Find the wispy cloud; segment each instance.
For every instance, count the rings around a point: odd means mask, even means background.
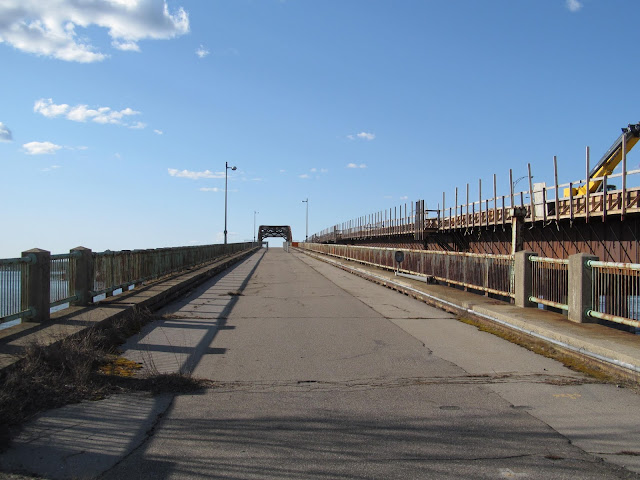
[[[580,0],[566,0],[566,5],[568,9],[572,12],[576,12],[580,10],[583,6]]]
[[[360,132],[360,133],[348,135],[347,136],[348,139],[353,140],[359,139],[364,140],[371,141],[375,139],[376,138],[375,134],[366,132]]]
[[[220,192],[224,191],[224,189],[216,187],[203,187],[198,190],[205,192]]]
[[[350,163],[348,164],[347,164],[346,168],[355,169],[363,169],[367,168],[367,165],[363,163],[360,164]]]
[[[201,44],[195,53],[200,59],[204,58],[210,54],[210,51],[207,49],[202,45]]]
[[[409,197],[405,195],[406,196],[402,196],[401,195],[400,200],[408,200]]]
[[[153,130],[155,134],[159,135],[163,135],[164,132],[161,130],[155,129]]]
[[[11,130],[5,125],[1,122],[0,123],[0,142],[11,142],[13,139]]]
[[[65,0],[48,1],[28,0],[8,0],[0,3],[0,43],[4,42],[21,51],[68,61],[86,63],[97,62],[106,59],[108,55],[97,50],[88,36],[89,27],[94,26],[106,29],[112,41],[112,48],[123,51],[140,51],[139,41],[145,39],[170,39],[189,32],[189,20],[187,12],[181,7],[171,13],[165,0],[93,0],[89,1]],[[76,31],[77,26],[83,29],[80,36]]]
[[[300,178],[303,179],[309,179],[310,177],[310,175],[308,174],[302,174],[297,176]]]
[[[200,172],[186,170],[181,170],[169,168],[168,171],[169,175],[173,177],[186,178],[196,180],[207,178],[212,178],[217,179],[224,178],[225,176],[224,172],[212,172],[207,170]]]
[[[54,154],[57,151],[63,148],[62,146],[47,141],[45,142],[40,142],[34,141],[21,145],[27,154],[32,155]]]
[[[128,107],[121,110],[113,110],[109,107],[105,107],[89,108],[88,105],[80,104],[75,106],[71,106],[67,104],[54,104],[52,98],[46,99],[43,98],[36,101],[33,108],[35,112],[40,114],[48,118],[63,117],[69,120],[79,122],[85,122],[90,121],[101,124],[111,124],[127,126],[131,128],[143,128],[147,125],[141,122],[136,122],[130,125],[124,121],[125,118],[137,115],[141,113]]]
[[[45,172],[47,172],[56,170],[61,168],[61,166],[57,165],[52,165],[52,166],[44,168],[40,171]]]

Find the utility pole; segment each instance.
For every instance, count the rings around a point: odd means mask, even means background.
[[[308,199],[301,201],[304,203],[306,203],[306,223],[305,238],[305,242],[309,241],[308,240],[308,213],[309,199],[307,198]]]

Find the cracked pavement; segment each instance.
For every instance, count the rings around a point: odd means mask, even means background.
[[[70,406],[43,415],[27,426],[8,457],[16,460],[11,467],[53,478],[149,479],[254,478],[330,479],[409,478],[484,478],[597,479],[636,478],[640,417],[640,397],[633,392],[598,383],[559,364],[457,321],[449,314],[300,254],[274,249],[256,254],[162,310],[163,318],[149,325],[125,345],[125,356],[159,372],[184,371],[207,380],[208,387],[199,392],[168,397],[117,396],[107,400]]]

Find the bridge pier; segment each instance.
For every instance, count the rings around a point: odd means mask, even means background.
[[[27,257],[31,259],[28,265],[26,274],[22,279],[22,284],[27,286],[21,288],[22,295],[21,302],[21,310],[32,310],[32,315],[30,320],[34,322],[43,322],[50,319],[50,268],[50,261],[51,255],[49,251],[37,248],[22,252],[22,257]]]
[[[592,308],[592,295],[593,269],[586,264],[591,260],[598,260],[598,257],[590,254],[579,253],[569,257],[568,274],[568,282],[570,290],[568,301],[568,319],[573,322],[580,323],[593,323],[594,320],[586,315],[587,310]]]

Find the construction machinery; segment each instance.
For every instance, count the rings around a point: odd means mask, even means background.
[[[583,186],[571,189],[565,189],[564,193],[565,197],[569,197],[572,192],[574,197],[587,194],[587,187],[590,193],[594,193],[602,190],[603,177],[611,175],[622,159],[636,144],[640,139],[640,123],[637,124],[629,124],[628,127],[622,128],[622,133],[602,157],[596,165],[589,173],[589,177]]]

